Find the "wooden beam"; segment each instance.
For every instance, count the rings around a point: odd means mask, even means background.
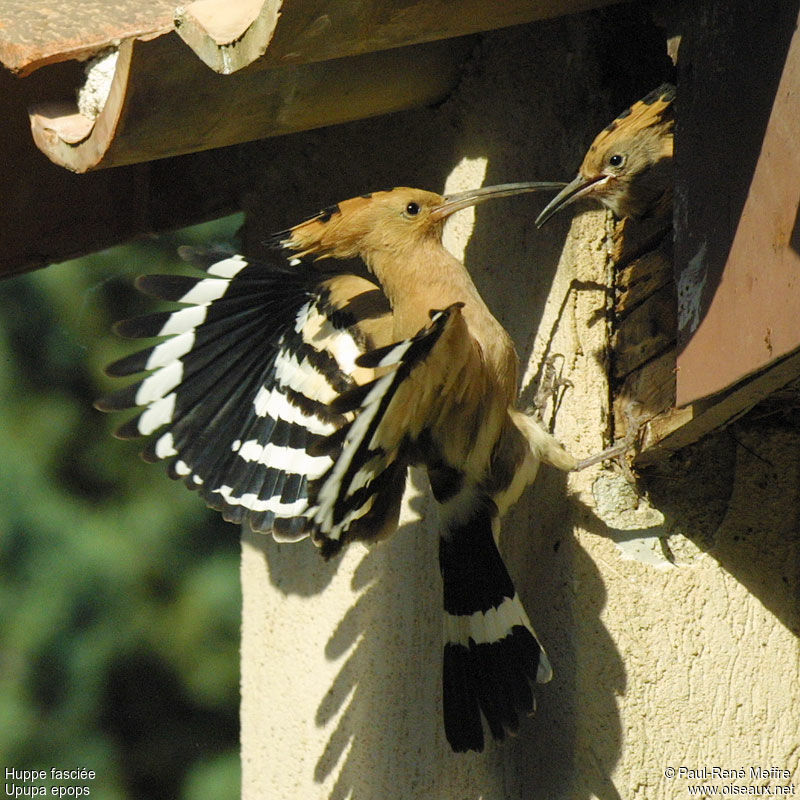
[[[246,0],[237,4],[226,0],[198,0],[176,11],[175,29],[204,63],[217,72],[230,75],[259,59],[269,66],[311,63],[472,34],[609,5],[619,0],[510,0],[489,3],[484,0],[362,0],[344,3],[339,0]]]
[[[624,438],[634,433],[638,434],[642,423],[674,411],[675,385],[675,365],[676,351],[674,346],[628,375],[622,383],[613,390],[614,431],[615,438]],[[655,432],[647,438],[647,444],[640,443],[640,447],[651,447],[658,442]],[[636,427],[638,431],[632,431],[631,426]]]
[[[757,376],[748,379],[718,397],[698,401],[683,408],[674,408],[659,415],[646,424],[642,444],[642,450],[633,462],[636,467],[644,467],[666,458],[678,450],[698,440],[706,434],[731,423],[751,409],[770,394],[784,387],[800,374],[800,349],[782,359]]]
[[[625,220],[615,226],[611,244],[611,257],[614,264],[614,299],[612,320],[610,384],[611,388],[615,439],[639,434],[643,424],[675,406],[676,304],[672,247],[672,220],[661,217],[643,221]]]
[[[649,297],[633,308],[618,322],[612,338],[612,345],[615,355],[613,362],[613,378],[618,379],[623,378],[666,350],[673,349],[675,338],[676,303],[674,283],[670,282],[651,293]],[[656,254],[654,260],[664,261]]]

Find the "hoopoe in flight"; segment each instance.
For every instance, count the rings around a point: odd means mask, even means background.
[[[443,584],[445,631],[443,689],[445,733],[454,751],[483,749],[482,714],[494,738],[503,739],[535,705],[530,683],[549,681],[552,671],[497,548],[500,519],[534,477],[541,460],[567,471],[577,462],[529,416],[516,407],[518,360],[510,337],[486,306],[464,266],[441,245],[444,222],[455,211],[489,199],[564,185],[531,183],[488,187],[447,197],[413,188],[396,188],[346,200],[275,236],[275,257],[259,262],[216,251],[188,254],[208,277],[144,276],[136,282],[141,291],[187,306],[119,323],[116,330],[125,337],[170,337],[109,366],[111,376],[151,373],[96,404],[104,411],[144,406],[144,410],[117,431],[122,439],[153,435],[142,455],[147,461],[166,460],[170,477],[185,481],[228,520],[291,542],[309,536],[329,558],[349,541],[379,539],[395,531],[409,464],[425,466],[440,516],[440,566]],[[365,275],[350,271],[354,259],[363,263]]]
[[[536,226],[540,227],[557,212],[580,198],[589,198],[600,202],[619,218],[667,215],[671,213],[673,187],[672,164],[676,90],[673,85],[665,83],[628,108],[598,134],[586,154],[576,177],[557,194],[536,219]]]

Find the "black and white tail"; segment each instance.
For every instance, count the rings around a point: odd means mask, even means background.
[[[446,736],[454,751],[483,750],[484,738],[481,717],[485,718],[493,737],[499,740],[518,729],[521,714],[531,714],[536,707],[531,682],[548,682],[553,675],[550,663],[533,630],[495,543],[493,530],[497,523],[497,509],[491,499],[470,500],[467,506],[460,508],[459,497],[447,504],[456,511],[446,522],[440,541],[439,555],[444,595],[443,711]]]

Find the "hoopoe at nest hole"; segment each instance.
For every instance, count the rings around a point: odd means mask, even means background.
[[[535,221],[539,228],[559,211],[580,198],[597,200],[619,217],[670,216],[672,209],[673,183],[672,167],[676,88],[666,82],[627,109],[597,135],[585,156],[576,177],[561,190],[543,210]]]
[[[327,559],[351,540],[377,540],[395,531],[409,464],[425,466],[440,515],[440,566],[443,584],[445,629],[443,684],[445,733],[454,751],[483,749],[482,713],[497,740],[519,727],[519,716],[535,709],[530,681],[547,682],[553,673],[497,548],[500,518],[533,479],[541,460],[567,471],[577,463],[546,431],[516,407],[518,360],[511,339],[483,302],[465,267],[442,247],[443,222],[454,212],[487,199],[564,186],[531,182],[488,187],[447,197],[413,188],[398,188],[346,200],[275,236],[275,258],[250,262],[240,255],[184,250],[182,254],[206,269],[208,277],[144,276],[136,282],[141,291],[189,306],[122,322],[115,328],[123,337],[170,337],[109,366],[109,375],[151,374],[96,403],[104,411],[144,406],[144,410],[116,432],[124,439],[154,434],[142,455],[147,461],[167,460],[169,476],[184,481],[228,520],[291,542],[310,536]],[[361,259],[370,277],[347,271],[346,259]]]

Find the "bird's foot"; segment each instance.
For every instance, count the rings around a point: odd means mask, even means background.
[[[594,455],[578,461],[574,469],[576,471],[581,470],[601,462],[620,458],[636,445],[639,440],[642,423],[637,415],[638,404],[629,401],[625,409],[626,427],[627,431],[626,435],[607,448]],[[630,473],[630,468],[627,462],[621,462],[624,470]]]
[[[569,379],[564,378],[562,374],[564,366],[565,357],[561,354],[556,353],[547,357],[542,364],[542,374],[537,386],[531,406],[527,409],[527,413],[532,415],[543,424],[545,424],[545,412],[549,404],[551,408],[551,420],[555,419],[555,414],[566,390],[575,386]]]

